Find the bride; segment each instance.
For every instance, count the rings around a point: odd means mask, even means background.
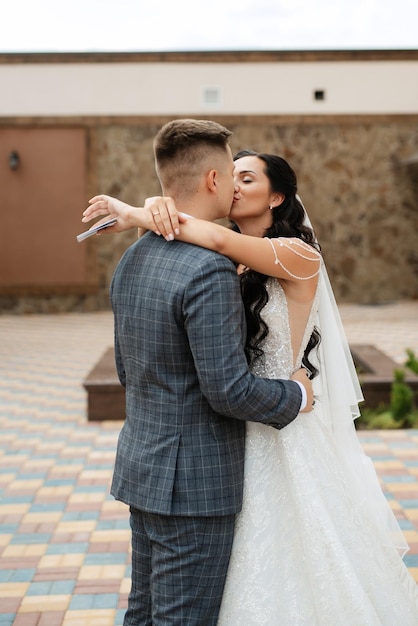
[[[244,494],[243,509],[237,517],[235,536],[218,626],[331,626],[418,626],[418,588],[401,558],[408,548],[379,484],[371,461],[363,452],[353,427],[362,396],[323,261],[305,210],[297,195],[297,177],[287,162],[279,156],[245,151],[235,157],[235,194],[230,216],[240,232],[177,213],[171,198],[150,198],[143,208],[134,208],[108,196],[96,196],[82,217],[85,222],[101,214],[118,218],[118,223],[107,232],[119,232],[133,226],[152,230],[170,240],[176,238],[218,251],[232,258],[238,265],[248,324],[247,355],[254,373],[267,377],[287,377],[303,364],[314,380],[315,400],[314,412],[301,416],[280,432],[255,423],[247,423]]]

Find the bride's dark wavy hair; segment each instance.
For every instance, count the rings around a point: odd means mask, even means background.
[[[269,180],[271,191],[282,194],[286,197],[281,204],[271,210],[272,216],[272,225],[266,229],[263,236],[270,238],[285,237],[296,237],[320,251],[320,247],[311,228],[304,224],[305,211],[297,196],[297,181],[296,174],[287,161],[277,155],[246,150],[242,150],[234,156],[234,161],[245,156],[255,156],[265,163],[264,172]],[[263,354],[262,343],[269,333],[268,327],[261,315],[262,310],[268,301],[268,293],[266,287],[268,276],[248,268],[240,275],[241,289],[245,310],[247,325],[247,337],[245,350],[248,362],[252,362]],[[309,354],[320,343],[320,333],[315,327],[305,350],[302,363],[307,370],[311,379],[318,374],[318,370],[309,360]],[[234,224],[234,229],[238,231],[238,227]]]

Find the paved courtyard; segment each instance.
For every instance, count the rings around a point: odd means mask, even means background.
[[[122,624],[130,583],[129,528],[127,507],[114,501],[109,492],[116,442],[122,422],[89,423],[86,419],[86,396],[82,381],[103,353],[113,342],[113,322],[110,312],[20,316],[0,316],[0,626],[116,626]],[[401,524],[411,547],[404,561],[418,582],[418,430],[359,432],[361,443],[373,460],[386,495]],[[369,306],[342,305],[340,309],[349,342],[374,344],[399,364],[404,362],[407,347],[418,353],[418,301],[389,305]]]

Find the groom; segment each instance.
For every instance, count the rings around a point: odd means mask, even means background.
[[[235,516],[242,504],[245,428],[246,419],[282,428],[291,422],[305,406],[312,407],[312,391],[307,377],[298,373],[299,382],[260,379],[249,372],[244,352],[245,336],[245,319],[236,269],[230,260],[214,252],[178,241],[167,241],[149,231],[125,252],[111,281],[111,299],[115,321],[115,355],[120,382],[126,387],[126,418],[119,438],[111,493],[129,505],[132,534],[132,586],[124,626],[216,625],[232,545]],[[228,216],[234,193],[232,154],[228,142],[231,132],[213,121],[186,120],[171,121],[161,129],[154,141],[156,168],[164,194],[173,197],[179,210],[202,219],[213,220]]]

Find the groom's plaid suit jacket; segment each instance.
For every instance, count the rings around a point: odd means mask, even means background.
[[[115,497],[136,508],[152,513],[201,516],[224,515],[239,511],[242,503],[245,421],[249,419],[283,427],[296,416],[301,400],[300,388],[293,382],[258,379],[249,373],[244,354],[245,322],[238,280],[233,262],[217,253],[177,241],[169,242],[148,232],[125,252],[112,278],[111,299],[115,317],[115,349],[117,369],[121,382],[126,388],[126,418],[119,439],[112,488]]]

